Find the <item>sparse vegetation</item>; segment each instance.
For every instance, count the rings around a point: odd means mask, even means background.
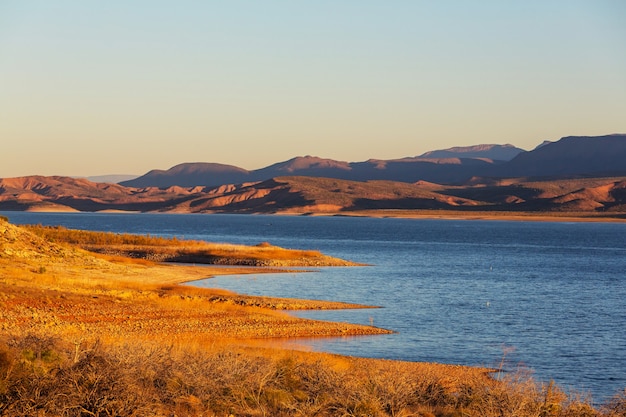
[[[107,245],[112,246],[121,245],[144,246],[163,246],[172,247],[200,245],[206,242],[187,240],[180,240],[175,237],[169,238],[147,235],[140,235],[124,233],[115,233],[70,229],[60,226],[26,225],[20,226],[51,242],[62,243],[68,243],[80,246],[91,245]]]
[[[29,334],[21,338],[6,339],[0,342],[0,416],[59,415],[64,416],[380,416],[489,417],[493,416],[538,417],[542,416],[565,417],[624,417],[626,397],[618,396],[601,410],[595,410],[589,402],[568,396],[552,384],[540,385],[524,374],[514,374],[500,383],[481,375],[455,382],[453,369],[447,374],[434,366],[397,362],[390,362],[306,353],[231,347],[196,350],[161,344],[132,344],[109,346],[97,341],[74,343]]]

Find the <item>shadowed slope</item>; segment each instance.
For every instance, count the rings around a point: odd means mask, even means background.
[[[520,154],[508,163],[498,167],[494,171],[494,176],[505,177],[565,177],[580,176],[585,177],[596,176],[621,176],[626,175],[626,135],[621,134],[593,137],[579,137],[573,136],[563,138],[557,142],[545,144],[532,151]]]

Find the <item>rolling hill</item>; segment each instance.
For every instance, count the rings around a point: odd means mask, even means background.
[[[563,180],[529,181],[523,178],[495,180],[462,186],[443,185],[422,181],[413,183],[379,180],[365,182],[328,178],[289,176],[252,183],[214,187],[172,187],[161,189],[155,187],[139,188],[97,183],[65,177],[25,177],[0,180],[0,210],[53,211],[121,211],[189,213],[219,213],[354,214],[375,210],[432,210],[473,212],[478,211],[523,212],[553,212],[626,213],[626,177],[569,179]]]
[[[139,189],[125,187],[117,184],[95,183],[88,180],[57,176],[48,177],[42,176],[30,176],[26,177],[8,178],[0,179],[0,209],[5,210],[38,211],[100,211],[104,210],[147,211],[159,210],[165,206],[178,203],[200,192],[203,187],[195,188],[172,187],[165,189],[161,189],[154,187]]]

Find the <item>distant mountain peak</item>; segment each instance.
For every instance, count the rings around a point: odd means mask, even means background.
[[[121,185],[133,187],[145,187],[154,186],[164,188],[176,185],[185,187],[204,186],[216,186],[224,183],[238,183],[246,181],[250,171],[235,166],[217,163],[197,162],[192,163],[182,163],[174,166],[167,170],[151,170],[146,174],[132,180],[119,182]]]
[[[287,176],[330,178],[358,181],[383,180],[399,181],[412,183],[420,180],[443,184],[463,184],[473,177],[490,178],[506,178],[527,176],[590,175],[606,174],[619,175],[626,172],[625,159],[626,135],[615,134],[598,137],[567,137],[555,142],[549,142],[531,151],[525,151],[510,144],[483,144],[450,148],[426,153],[420,156],[389,160],[373,159],[363,162],[344,162],[310,155],[300,156],[262,168],[250,171],[230,165],[211,163],[183,163],[166,170],[154,170],[138,178],[119,184],[140,188],[152,186],[162,188],[173,186],[190,187],[216,187],[229,184],[239,184],[263,181],[273,178]]]
[[[510,144],[499,145],[501,144],[477,144],[479,145],[461,146],[457,146],[449,148],[443,150],[427,152],[424,155],[430,154],[434,152],[444,151],[448,151],[457,153],[478,152],[485,151],[489,151],[495,148],[516,148]]]
[[[176,165],[166,171],[178,174],[183,173],[190,174],[195,173],[218,172],[233,172],[248,173],[245,169],[230,165],[218,163],[202,162],[195,162],[191,163],[183,163]]]
[[[419,158],[432,159],[461,158],[475,158],[495,160],[505,161],[509,161],[519,154],[525,152],[525,151],[510,144],[501,145],[495,144],[480,144],[478,145],[460,147],[455,147],[427,152],[419,156]]]
[[[507,164],[506,171],[501,173],[503,177],[526,176],[545,177],[549,176],[556,177],[611,176],[624,175],[626,171],[626,133],[600,136],[572,136],[564,137],[555,142],[545,142],[532,151],[519,155]]]
[[[547,140],[544,140],[544,141],[535,147],[534,150],[538,149],[544,146],[548,145],[555,142]]]
[[[277,170],[283,172],[293,173],[299,171],[313,169],[338,169],[349,170],[351,169],[349,163],[343,161],[339,161],[308,155],[304,156],[298,156],[286,161],[277,163],[268,167],[268,168]]]

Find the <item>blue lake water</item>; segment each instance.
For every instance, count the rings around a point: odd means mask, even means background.
[[[326,254],[372,265],[367,267],[323,268],[313,273],[228,276],[194,283],[198,285],[224,288],[248,294],[344,301],[382,306],[378,309],[296,313],[301,317],[368,324],[395,330],[395,335],[305,340],[297,343],[318,350],[359,356],[472,365],[498,366],[504,357],[508,371],[523,365],[533,371],[535,379],[546,381],[552,379],[565,389],[590,393],[598,402],[626,387],[626,224],[392,219],[329,217],[227,215],[109,214],[64,214],[3,212],[14,223],[58,224],[74,228],[169,236],[253,245],[265,241],[284,247],[321,250]]]

